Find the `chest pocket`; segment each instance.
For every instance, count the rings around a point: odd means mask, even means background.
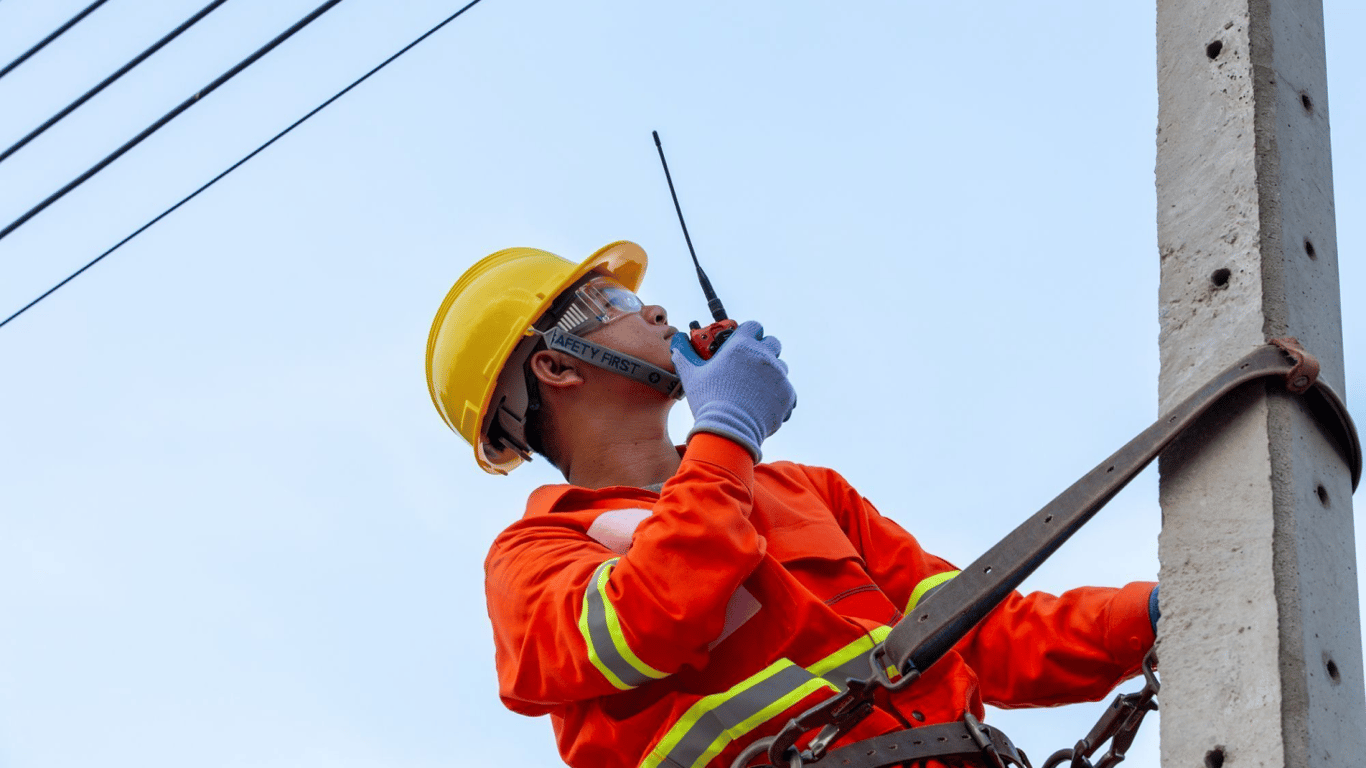
[[[897,608],[873,581],[862,558],[839,525],[822,498],[800,485],[776,485],[772,491],[756,484],[755,509],[751,519],[767,539],[767,550],[802,587],[841,615],[858,617],[882,624],[892,624],[901,617]]]

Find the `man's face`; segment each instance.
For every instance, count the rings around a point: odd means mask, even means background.
[[[671,340],[678,330],[668,324],[667,313],[662,306],[645,305],[627,289],[609,278],[597,277],[585,286],[599,303],[610,305],[603,314],[605,321],[578,334],[587,339],[618,352],[638,358],[670,372],[674,371],[670,350]]]

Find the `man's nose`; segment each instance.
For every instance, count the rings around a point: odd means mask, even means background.
[[[642,313],[649,323],[657,325],[668,325],[667,312],[662,306],[656,305],[648,305],[642,308]]]

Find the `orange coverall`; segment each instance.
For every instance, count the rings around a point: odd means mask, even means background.
[[[725,766],[752,740],[775,733],[789,718],[837,692],[848,677],[867,677],[866,654],[927,588],[952,576],[954,566],[922,549],[914,537],[881,515],[834,471],[783,462],[755,466],[744,447],[705,432],[691,439],[677,474],[657,493],[627,486],[592,490],[566,485],[541,487],[531,495],[525,516],[497,537],[486,560],[486,587],[502,701],[518,714],[550,715],[562,757],[572,766]],[[1154,638],[1146,608],[1153,583],[1137,582],[1120,589],[1081,587],[1058,596],[1014,593],[913,685],[880,699],[878,708],[840,744],[921,724],[959,720],[966,710],[982,718],[984,702],[1003,707],[1043,706],[1099,699],[1137,671]]]

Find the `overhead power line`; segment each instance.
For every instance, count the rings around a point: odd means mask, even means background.
[[[191,193],[140,227],[98,256],[8,317],[0,323],[1,328],[139,235],[206,190],[260,153],[287,134],[395,60],[451,22],[482,0],[472,0],[338,92],[326,100]]]
[[[14,144],[0,153],[0,163],[79,107],[199,21],[228,0],[215,0],[202,9],[108,77],[50,118]]]
[[[0,71],[0,78],[2,78],[25,61],[78,23],[108,0],[96,0],[75,16],[70,19],[39,42],[5,66]]]
[[[342,0],[327,0],[284,32],[211,82],[96,164],[40,203],[0,230],[0,239],[4,238],[44,209],[83,183],[172,120],[208,95],[334,6]]]

